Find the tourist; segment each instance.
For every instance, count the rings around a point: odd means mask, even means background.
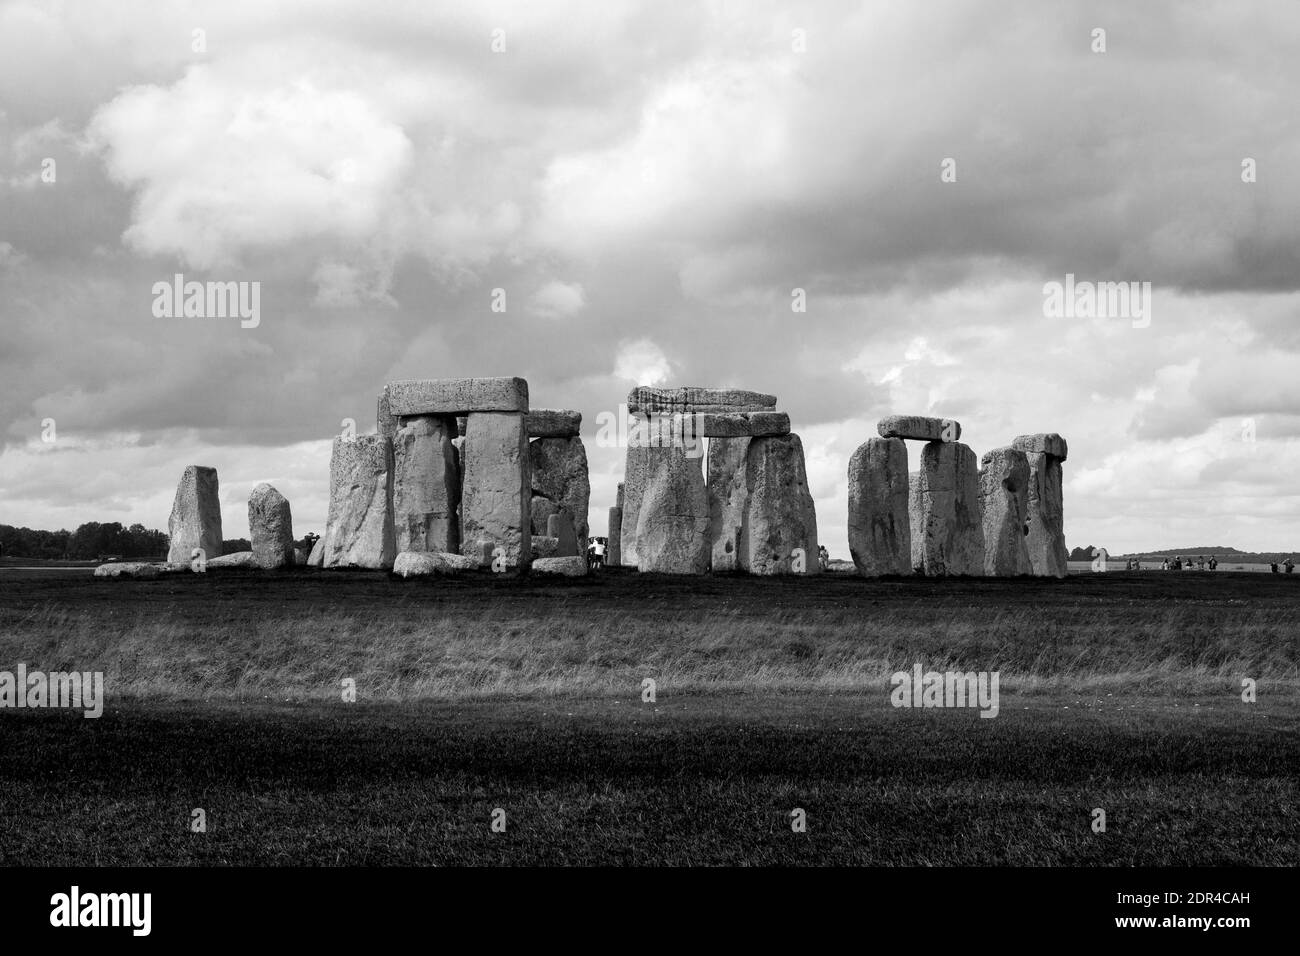
[[[1293,569],[1295,565],[1293,560],[1289,556],[1283,564],[1285,568],[1286,573],[1292,573]]]
[[[1211,555],[1209,562],[1209,570],[1214,571],[1217,567],[1217,556]]]

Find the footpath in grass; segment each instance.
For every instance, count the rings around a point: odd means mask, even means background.
[[[1300,852],[1300,717],[1292,703],[1243,704],[1234,694],[1205,696],[1003,695],[999,717],[981,720],[975,710],[896,710],[879,694],[678,695],[662,690],[652,705],[632,690],[625,696],[421,703],[340,703],[115,701],[98,721],[58,712],[7,712],[0,721],[0,864],[316,864],[768,864],[1293,865]],[[207,832],[191,832],[192,812],[203,809]],[[794,810],[805,811],[806,833],[792,830]],[[1092,829],[1097,807],[1107,814],[1104,834]],[[504,811],[505,832],[492,831],[497,809]]]

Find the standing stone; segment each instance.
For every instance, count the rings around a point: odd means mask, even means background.
[[[531,442],[528,449],[531,469],[531,487],[533,495],[541,495],[568,514],[572,523],[573,536],[584,545],[589,535],[589,509],[590,487],[586,452],[581,437],[564,437],[539,438]]]
[[[295,564],[290,503],[269,483],[260,483],[254,489],[248,501],[248,519],[252,552],[259,568],[274,569]]]
[[[751,439],[746,458],[746,499],[741,529],[737,542],[738,564],[741,569],[760,575],[796,573],[794,551],[803,550],[803,574],[820,573],[820,567],[815,508],[807,483],[803,449],[798,434]]]
[[[322,556],[322,567],[391,568],[396,555],[392,503],[393,454],[391,441],[383,435],[375,434],[346,439],[340,436],[334,440],[331,462],[331,493]]]
[[[848,539],[851,556],[860,575],[870,577],[890,574],[909,575],[912,567],[909,501],[909,481],[906,443],[900,438],[871,438],[855,451],[848,465]]]
[[[709,502],[711,565],[714,572],[737,570],[738,562],[738,540],[744,520],[745,506],[748,499],[746,480],[746,462],[751,439],[747,437],[731,438],[711,438],[709,443],[707,469],[707,487]]]
[[[909,523],[911,567],[914,573],[924,573],[924,515],[921,499],[921,477],[919,473],[909,473]]]
[[[609,508],[605,562],[607,566],[621,566],[621,537],[622,509],[618,507]]]
[[[524,415],[516,412],[474,412],[469,415],[464,445],[464,474],[461,505],[462,525],[462,551],[466,556],[478,557],[483,542],[491,542],[493,548],[503,548],[507,567],[524,568],[531,562],[530,481],[529,449]]]
[[[308,567],[322,567],[324,555],[324,538],[321,537],[316,540],[310,553],[307,558],[306,563]]]
[[[931,441],[925,445],[922,452],[919,491],[923,568],[926,576],[961,575],[983,576],[984,572],[984,551],[983,528],[980,510],[978,462],[972,449],[960,442]]]
[[[202,548],[206,559],[222,555],[222,525],[219,498],[218,476],[215,468],[191,465],[186,467],[178,484],[169,521],[169,545],[168,562],[189,565],[193,549]]]
[[[392,439],[400,426],[400,421],[392,413],[389,406],[387,390],[382,390],[377,398],[376,433]]]
[[[651,466],[650,452],[657,450],[630,441],[626,450],[624,481],[625,495],[621,521],[621,558],[623,565],[635,567],[639,565],[636,538],[640,507]]]
[[[406,419],[404,425],[396,431],[393,445],[394,457],[393,503],[397,552],[458,552],[460,548],[459,524],[457,517],[461,486],[458,453],[453,443],[456,427],[452,417],[419,416]]]
[[[1068,554],[1063,531],[1063,479],[1061,465],[1068,453],[1065,440],[1055,433],[1020,436],[1012,442],[1012,447],[1025,452],[1030,468],[1028,495],[1029,532],[1027,544],[1034,575],[1064,577],[1068,574]]]
[[[577,539],[574,532],[574,523],[573,518],[566,508],[562,508],[548,518],[547,536],[555,538],[557,543],[553,557],[568,557],[580,555]]]
[[[548,534],[549,522],[550,517],[559,511],[559,506],[554,502],[540,494],[534,493],[531,498],[530,514],[531,518],[530,523],[531,533],[536,536],[543,536]]]
[[[643,572],[702,574],[709,570],[709,504],[700,459],[688,457],[681,447],[649,448],[653,453],[653,469],[646,484],[638,512],[637,540],[637,567]]]
[[[1033,573],[1026,537],[1030,468],[1027,456],[1016,448],[1006,447],[987,451],[981,461],[980,490],[985,552],[984,570],[987,576],[1013,576]]]

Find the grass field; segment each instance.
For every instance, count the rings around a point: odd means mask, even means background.
[[[0,571],[0,668],[104,670],[108,701],[98,721],[61,711],[0,710],[0,863],[590,864],[595,863],[1141,864],[1294,864],[1300,841],[1300,581],[1278,575],[1113,573],[1048,580],[923,580],[676,578],[613,572],[571,582],[482,576],[406,582],[380,574],[302,571],[278,575],[236,570],[135,582]],[[988,721],[969,709],[909,710],[890,707],[888,675],[912,667],[1000,672],[1000,716]],[[1241,678],[1258,680],[1258,703],[1241,702]],[[190,810],[205,809],[208,832],[189,832]],[[807,833],[791,832],[792,809],[807,811]],[[342,702],[342,679],[356,680],[358,703]],[[1089,827],[1096,807],[1107,811],[1105,834]],[[641,700],[643,678],[656,680],[656,702]],[[506,811],[506,832],[491,832],[493,809]]]

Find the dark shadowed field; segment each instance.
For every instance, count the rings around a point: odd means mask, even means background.
[[[813,579],[669,578],[613,572],[574,582],[475,577],[405,582],[382,574],[221,571],[136,582],[0,569],[0,669],[103,670],[108,704],[98,721],[61,711],[0,710],[0,863],[643,864],[1294,864],[1300,840],[1300,580],[1251,574],[1112,573],[1047,580],[866,581],[836,574]],[[1000,714],[990,720],[969,709],[907,710],[889,705],[889,674],[919,663],[925,668],[1000,672]],[[1242,679],[1257,680],[1258,703],[1242,703]],[[192,809],[206,811],[207,833],[189,832]],[[791,811],[806,811],[807,832],[791,832]],[[357,703],[342,701],[342,681],[356,681]],[[1094,808],[1106,810],[1106,832],[1092,831]],[[656,682],[655,702],[641,699],[646,677]],[[496,809],[504,810],[505,833],[490,827]]]

